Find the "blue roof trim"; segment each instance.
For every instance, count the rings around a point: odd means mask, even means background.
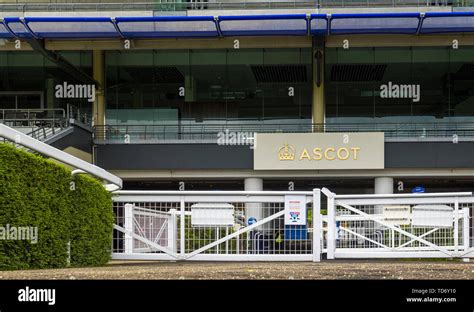
[[[223,36],[269,36],[276,35],[299,36],[304,36],[309,33],[307,15],[305,14],[276,14],[274,15],[248,15],[242,16],[238,15],[226,16],[218,16],[218,24]],[[235,27],[236,22],[240,21],[246,21],[246,23],[237,23],[239,27]],[[295,21],[301,21],[295,25]],[[273,23],[269,23],[266,21],[273,21]]]
[[[312,14],[311,13],[309,22],[310,32],[308,32],[312,35],[324,35],[328,34],[330,25],[330,23],[328,19],[328,15],[324,14]],[[324,21],[324,28],[314,27],[314,28],[311,26],[313,21]]]
[[[474,32],[474,12],[426,12],[425,15],[423,26],[420,31],[420,34],[449,33]]]
[[[108,17],[24,17],[24,19],[27,23],[32,22],[109,22],[112,20]]]
[[[356,13],[352,14],[333,14],[331,15],[332,19],[341,19],[356,18],[360,19],[369,18],[393,18],[416,17],[420,17],[420,13],[361,13],[359,14]]]
[[[425,13],[394,13],[310,14],[240,15],[212,16],[154,16],[132,17],[32,17],[7,17],[0,20],[0,38],[41,39],[67,39],[88,38],[92,39],[107,38],[185,38],[208,37],[243,36],[266,36],[277,35],[292,36],[358,34],[423,34],[465,32],[474,32],[474,12],[427,12]]]
[[[13,18],[5,18],[5,24],[11,28],[17,38],[30,39],[36,38],[43,39],[66,39],[89,38],[118,38],[120,35],[114,27],[110,17],[25,17],[23,18],[15,17]],[[19,24],[23,25],[23,29],[18,30]],[[57,23],[63,23],[63,27],[59,27]],[[41,29],[41,27],[46,27],[46,29]],[[65,26],[70,23],[69,27]],[[98,27],[103,24],[102,28]]]
[[[34,38],[31,33],[25,26],[22,21],[19,17],[4,17],[4,22],[7,28],[9,28],[11,31],[15,36],[15,38],[26,39],[30,39]]]
[[[243,15],[245,16],[240,15],[220,16],[219,15],[219,19],[220,21],[237,20],[287,20],[298,19],[305,20],[307,15],[305,14],[276,14],[272,15]]]
[[[338,34],[416,34],[419,28],[422,17],[422,13],[365,13],[363,14],[335,14],[331,15],[331,22],[329,34],[337,35]],[[337,24],[342,24],[342,27]]]
[[[116,19],[118,23],[123,22],[173,22],[182,21],[186,22],[197,21],[213,21],[215,17],[211,16],[141,16],[137,17],[116,17]]]
[[[5,18],[0,18],[0,23],[5,30],[4,32],[2,28],[2,30],[0,33],[0,38],[9,39],[17,38],[17,36],[11,29],[7,24],[4,19]]]
[[[474,12],[426,12],[425,15],[425,17],[449,17],[470,16],[474,16]]]
[[[144,38],[174,38],[183,37],[187,38],[196,37],[218,37],[220,34],[214,16],[150,16],[146,17],[115,17],[116,24],[121,33],[124,37],[133,39]],[[198,22],[201,28],[195,26]],[[174,29],[169,25],[175,25]],[[208,27],[206,29],[202,29],[204,27]]]

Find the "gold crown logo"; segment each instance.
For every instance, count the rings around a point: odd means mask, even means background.
[[[279,160],[294,160],[295,154],[295,149],[287,144],[284,145],[284,146],[279,149],[278,154]]]

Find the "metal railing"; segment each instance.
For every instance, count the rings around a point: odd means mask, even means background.
[[[320,193],[318,188],[312,192],[244,191],[120,191],[115,193],[113,207],[115,217],[112,258],[117,259],[210,261],[320,261],[320,213]],[[306,212],[303,225],[288,224],[285,220],[285,206],[288,196],[299,201],[300,208]]]
[[[73,119],[75,123],[82,123],[82,124],[90,127],[92,124],[92,120],[91,115],[82,111],[73,105],[68,104],[66,109],[59,108],[51,109],[0,109],[0,122],[6,125],[17,129],[21,129],[30,136],[38,140],[42,141],[58,133],[64,129],[70,126],[70,120]]]
[[[69,104],[67,106],[67,111],[68,121],[69,119],[73,119],[76,121],[88,126],[92,126],[92,118],[91,114],[83,111],[79,108],[73,105]]]
[[[42,141],[64,129],[69,125],[69,119],[65,110],[60,108],[56,109],[0,109],[0,122],[8,126],[18,129],[22,129],[26,130],[28,135],[38,140]]]
[[[356,194],[342,195],[333,193],[326,188],[316,189],[311,192],[285,191],[118,191],[112,200],[115,218],[112,255],[114,259],[203,261],[321,261],[321,254],[326,253],[327,259],[350,258],[460,258],[467,259],[474,256],[474,247],[470,242],[473,234],[472,217],[474,202],[471,192],[408,194]],[[322,193],[325,197],[327,208],[324,216],[321,211]]]
[[[62,123],[58,125],[60,127],[50,126],[48,125],[37,128],[26,134],[40,141],[44,141],[58,133],[67,128],[68,124],[66,123]]]
[[[286,9],[325,8],[350,7],[399,7],[422,6],[452,6],[461,7],[474,5],[473,0],[325,0],[303,1],[294,0],[292,1],[267,1],[263,2],[247,1],[219,2],[192,1],[190,2],[175,2],[139,1],[127,0],[122,2],[115,0],[109,1],[99,0],[83,1],[79,3],[72,1],[63,1],[61,4],[56,1],[33,2],[19,1],[15,3],[4,3],[0,4],[0,11],[9,12],[30,12],[34,11],[61,12],[94,11],[172,11],[204,10],[259,9]]]
[[[45,156],[59,161],[72,167],[78,169],[82,172],[90,174],[101,180],[108,182],[105,186],[106,190],[110,191],[110,192],[122,189],[122,179],[114,175],[103,169],[67,153],[51,146],[5,125],[0,124],[0,139],[2,138],[7,141],[14,142],[17,146],[19,145]]]
[[[328,231],[322,235],[325,239],[324,246],[327,251],[327,259],[348,258],[451,258],[468,258],[474,256],[474,249],[470,242],[473,232],[472,223],[473,201],[472,192],[442,193],[338,195],[324,188],[320,191],[327,197],[327,215],[322,219],[327,226],[322,227]]]
[[[0,109],[0,122],[4,123],[5,125],[17,128],[20,127],[35,127],[52,126],[63,127],[67,120],[66,110],[59,108],[53,109]]]
[[[167,125],[111,125],[94,127],[94,140],[122,143],[125,141],[129,143],[155,142],[174,140],[216,140],[220,137],[234,133],[238,135],[244,133],[249,137],[256,133],[298,133],[321,132],[384,132],[386,138],[445,138],[454,139],[459,138],[474,137],[474,123],[469,122],[447,123],[369,123],[313,124],[309,123],[291,124],[278,123],[237,124]]]

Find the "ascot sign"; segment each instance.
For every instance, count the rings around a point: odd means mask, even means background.
[[[384,169],[384,133],[291,133],[265,134],[256,134],[256,145],[254,149],[254,170],[282,170],[357,169]]]

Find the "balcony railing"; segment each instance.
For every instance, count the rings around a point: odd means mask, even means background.
[[[138,125],[98,126],[94,127],[94,139],[98,142],[102,141],[112,143],[156,143],[174,141],[197,141],[218,142],[219,138],[228,138],[232,136],[241,137],[252,137],[254,133],[299,133],[322,132],[384,132],[386,138],[406,138],[415,139],[438,138],[455,140],[459,138],[474,138],[474,123],[468,122],[459,122],[455,123],[371,123],[313,124],[309,123],[303,124],[266,123],[254,124],[233,124],[171,125]]]
[[[10,127],[23,128],[41,127],[46,125],[53,126],[57,126],[61,124],[67,123],[67,117],[66,110],[58,108],[59,109],[0,109],[0,122]]]

